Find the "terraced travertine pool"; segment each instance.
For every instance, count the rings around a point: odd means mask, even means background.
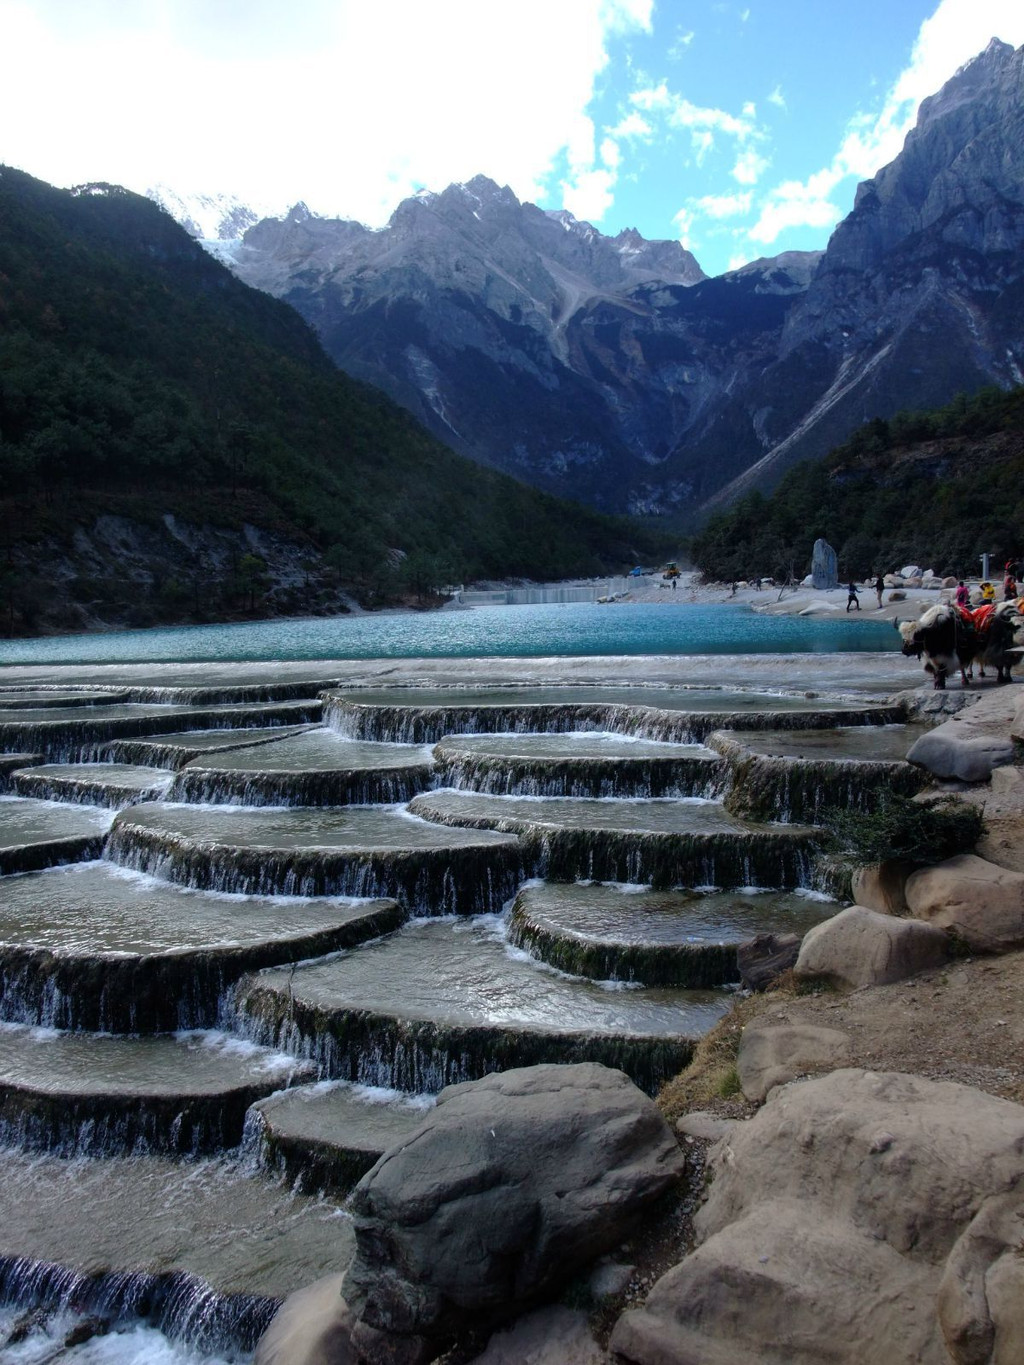
[[[39,1350],[60,1349],[64,1327],[83,1311],[97,1315],[115,1341],[157,1330],[199,1359],[244,1359],[284,1293],[346,1264],[353,1247],[344,1194],[389,1143],[409,1132],[443,1084],[541,1060],[598,1060],[623,1068],[650,1093],[685,1064],[696,1042],[729,1005],[738,945],[761,930],[802,931],[836,909],[814,889],[817,829],[780,806],[781,822],[737,813],[740,776],[755,759],[804,770],[801,789],[864,794],[883,763],[896,782],[914,775],[901,758],[914,737],[897,706],[673,687],[312,688],[292,679],[274,683],[223,667],[185,694],[155,698],[152,682],[22,687],[0,707],[0,1192],[0,1354],[20,1310],[40,1305]]]

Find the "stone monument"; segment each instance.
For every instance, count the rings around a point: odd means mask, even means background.
[[[813,587],[818,590],[835,589],[838,585],[837,557],[835,549],[820,537],[814,543],[812,557],[812,568],[811,575]]]

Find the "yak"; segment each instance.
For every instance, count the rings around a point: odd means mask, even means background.
[[[982,666],[989,664],[997,669],[997,683],[1011,682],[1010,668],[1020,658],[1015,646],[1015,628],[1020,622],[1015,602],[1004,602],[995,607],[982,607],[973,612],[947,603],[929,607],[918,621],[893,622],[902,637],[902,651],[905,656],[925,659],[925,670],[933,674],[935,689],[945,689],[947,675],[959,666],[963,687],[970,686],[969,668],[976,658]]]

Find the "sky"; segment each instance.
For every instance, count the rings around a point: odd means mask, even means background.
[[[852,204],[856,185],[896,156],[921,102],[993,38],[1024,45],[1023,0],[0,0],[0,160],[62,187],[101,179],[141,192],[162,184],[181,194],[229,194],[265,213],[280,213],[301,199],[315,212],[382,226],[402,198],[483,174],[547,209],[565,208],[610,235],[631,226],[648,238],[680,239],[710,275],[786,250],[820,248]]]

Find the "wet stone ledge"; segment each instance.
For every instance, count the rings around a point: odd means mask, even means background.
[[[17,771],[11,774],[12,787],[18,795],[48,800],[102,806],[115,809],[140,802],[158,800],[166,794],[174,775],[164,769],[122,764],[88,763],[84,764],[43,764]]]
[[[924,788],[929,775],[903,760],[913,737],[901,727],[856,730],[826,729],[811,731],[796,737],[721,731],[709,736],[709,743],[730,765],[731,777],[725,797],[726,809],[741,818],[820,823],[830,807],[866,811],[872,809],[882,788],[910,796]],[[899,756],[886,750],[903,749]]]
[[[44,757],[40,754],[26,753],[0,753],[0,795],[11,791],[11,775],[19,770],[40,764]]]
[[[188,730],[156,736],[114,740],[101,748],[98,760],[150,766],[176,771],[194,759],[239,748],[252,748],[274,743],[317,727],[311,723],[296,725],[277,725],[261,727],[221,728],[206,731]]]
[[[314,1079],[313,1066],[257,1049],[241,1049],[220,1035],[179,1035],[143,1039],[105,1035],[56,1033],[20,1026],[0,1025],[0,1145],[70,1157],[105,1157],[149,1152],[192,1156],[221,1151],[241,1143],[246,1113],[254,1102],[290,1084]]]
[[[63,806],[31,798],[3,798],[0,802],[0,877],[98,857],[104,846],[110,822],[110,812],[96,807]]]
[[[793,888],[811,885],[816,832],[797,826],[760,827],[739,821],[714,802],[630,801],[545,798],[516,798],[443,790],[419,796],[409,805],[412,812],[451,826],[509,831],[519,836],[536,875],[561,883],[584,880],[650,884],[657,889],[680,886],[760,886]]]
[[[585,883],[529,883],[519,890],[511,911],[509,941],[541,960],[569,974],[598,980],[698,988],[718,986],[738,981],[737,949],[759,932],[803,932],[834,912],[835,906],[823,899],[810,899],[796,894],[748,889],[732,892],[653,891],[646,887]]]
[[[0,1019],[54,1028],[124,1033],[151,1033],[212,1026],[216,1021],[224,995],[244,973],[341,951],[396,930],[407,916],[394,900],[225,898],[125,874],[106,862],[93,863],[32,874],[6,884],[0,916]]]
[[[193,759],[180,770],[170,798],[177,801],[222,804],[320,806],[404,803],[431,785],[435,771],[431,751],[426,747],[368,743],[343,739],[332,730],[313,729],[271,745],[261,745],[251,749],[235,749],[217,756]]]
[[[497,794],[607,798],[712,797],[718,793],[727,770],[720,757],[701,746],[686,746],[625,738],[605,732],[571,732],[560,734],[540,734],[452,737],[442,740],[435,749],[439,786]]]
[[[243,810],[156,804],[136,806],[116,817],[108,845],[108,856],[119,864],[198,889],[258,895],[392,897],[416,915],[494,913],[508,899],[524,876],[522,849],[515,836],[467,829],[457,834],[390,808],[255,808]]]
[[[40,751],[50,762],[82,762],[97,759],[103,746],[113,740],[177,732],[187,729],[208,729],[279,725],[314,722],[320,719],[321,705],[319,700],[194,709],[131,703],[106,707],[41,710],[0,710],[0,749]]]

